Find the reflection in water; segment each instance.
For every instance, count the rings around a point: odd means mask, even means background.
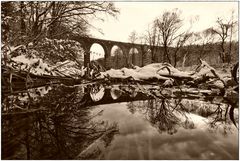
[[[105,121],[97,122],[92,121],[93,118],[103,114],[100,112],[94,115],[90,114],[89,108],[82,108],[80,102],[83,96],[83,94],[79,88],[63,87],[55,88],[50,91],[43,97],[36,99],[35,102],[29,102],[28,108],[35,109],[45,109],[30,113],[16,113],[14,116],[10,115],[3,115],[2,126],[2,159],[73,159],[90,144],[105,134],[105,142],[110,142],[112,137],[118,130],[117,123],[109,123]],[[20,106],[22,105],[15,102],[16,105]]]
[[[233,122],[230,118],[229,111],[231,110],[231,106],[230,105],[221,103],[213,104],[207,102],[195,100],[190,101],[190,100],[185,99],[181,101],[187,112],[190,112],[206,118],[208,118],[208,120],[207,124],[209,128],[209,131],[214,132],[220,132],[224,135],[227,135],[227,133],[231,133],[232,130],[237,128],[233,126]],[[234,109],[234,111],[233,113],[235,121],[238,122],[238,109]]]
[[[192,120],[188,116],[188,114],[196,114],[200,116],[204,117],[208,119],[207,124],[209,128],[209,131],[213,132],[219,129],[221,133],[225,134],[225,135],[235,129],[232,122],[227,114],[228,109],[228,105],[223,104],[219,105],[206,103],[199,101],[194,101],[185,99],[183,100],[178,100],[156,99],[152,99],[147,101],[137,102],[127,102],[127,106],[130,112],[133,114],[137,111],[145,114],[146,119],[155,127],[159,130],[160,133],[165,132],[172,134],[177,132],[177,128],[182,127],[186,129],[192,129],[196,128]],[[238,121],[238,112],[239,111],[235,110],[235,117]]]
[[[170,108],[169,110],[169,107],[164,99],[162,100],[150,100],[148,104],[147,113],[148,118],[150,122],[158,128],[159,132],[166,131],[170,134],[172,134],[176,132],[176,130],[175,126],[178,125],[180,120],[175,116]]]
[[[153,99],[151,100],[143,101],[140,105],[139,102],[136,106],[136,102],[131,102],[127,104],[129,111],[134,114],[137,110],[138,111],[144,114],[146,119],[155,127],[157,128],[159,133],[166,132],[171,135],[177,132],[177,128],[181,126],[182,127],[186,129],[191,129],[195,128],[193,123],[182,110],[177,110],[171,106],[169,100],[161,99],[163,100],[157,99]]]
[[[13,95],[4,95],[2,98],[2,159],[237,159],[238,157],[238,131],[231,121],[226,113],[230,110],[228,105],[220,103],[216,104],[197,100],[157,98],[150,90],[147,97],[142,93],[140,89],[129,87],[108,87],[103,90],[96,85],[89,85],[90,89],[82,86],[69,87],[63,86],[51,86],[38,88],[20,92]],[[238,120],[238,112],[236,109],[233,116]],[[119,102],[114,104],[107,104],[105,103]]]
[[[176,159],[238,159],[238,130],[231,124],[225,124],[230,130],[226,135],[217,131],[213,133],[208,130],[212,127],[208,125],[211,119],[205,118],[195,114],[175,110],[171,112],[172,102],[167,103],[162,100],[148,100],[146,101],[138,101],[111,105],[113,106],[113,108],[106,105],[103,105],[96,107],[95,112],[103,110],[103,114],[95,119],[118,122],[120,134],[116,135],[110,145],[102,155],[100,159]],[[219,125],[219,128],[224,128],[223,126]],[[165,107],[161,104],[165,102]],[[159,110],[163,110],[160,114]]]

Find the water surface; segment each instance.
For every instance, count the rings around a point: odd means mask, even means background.
[[[156,126],[156,124],[150,122],[146,112],[144,109],[138,110],[138,107],[145,103],[145,102],[122,103],[109,105],[102,105],[95,107],[94,111],[99,111],[104,110],[103,114],[96,119],[102,120],[106,120],[110,122],[118,122],[119,134],[115,135],[113,140],[110,145],[98,159],[149,159],[153,160],[166,159],[219,159],[238,159],[238,131],[233,125],[227,125],[230,129],[225,133],[222,128],[227,128],[223,125],[219,125],[218,129],[211,128],[207,119],[195,114],[187,114],[190,124],[189,126],[184,126],[184,117],[177,125],[173,126],[170,125],[170,129],[166,129]],[[136,112],[131,112],[131,106],[134,106]]]
[[[2,100],[2,159],[77,159],[155,159],[159,160],[166,159],[238,159],[238,131],[229,118],[225,113],[228,105],[224,104],[215,104],[198,100],[178,99],[160,99],[144,97],[142,93],[130,97],[126,97],[119,92],[115,92],[114,97],[106,90],[101,92],[104,94],[102,100],[95,102],[91,100],[92,96],[88,94],[92,90],[78,86],[71,87],[63,86],[50,86],[21,92],[10,95],[3,95]],[[236,120],[238,120],[238,111],[236,108],[234,114]]]

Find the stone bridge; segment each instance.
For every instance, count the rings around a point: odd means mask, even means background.
[[[136,44],[123,42],[107,40],[99,39],[95,38],[76,36],[78,37],[74,37],[71,39],[78,41],[82,46],[85,51],[84,58],[84,64],[86,67],[89,62],[90,64],[90,54],[91,54],[90,50],[91,46],[95,43],[101,45],[104,50],[105,55],[104,60],[104,64],[103,64],[108,70],[111,66],[111,63],[113,63],[111,57],[112,57],[111,52],[112,48],[115,46],[119,47],[122,51],[124,56],[126,59],[126,63],[127,65],[131,64],[141,66],[152,63],[152,56],[151,51],[153,48],[153,46],[150,46],[145,44]],[[163,51],[162,47],[156,46],[154,46],[154,49],[157,57],[154,57],[155,62],[161,62]],[[135,53],[135,55],[132,54],[131,49],[137,49],[137,53]]]

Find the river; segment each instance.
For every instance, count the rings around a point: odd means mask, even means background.
[[[154,160],[170,160],[201,159],[216,160],[226,159],[230,160],[239,158],[238,143],[238,130],[233,124],[231,120],[227,117],[219,120],[219,111],[223,112],[220,117],[224,116],[224,110],[229,106],[225,104],[217,105],[202,101],[185,99],[181,100],[171,99],[148,99],[142,98],[133,100],[124,98],[121,101],[109,102],[109,97],[105,98],[105,103],[99,103],[90,101],[89,90],[83,88],[79,86],[47,86],[3,96],[2,101],[2,159],[76,159],[98,159],[123,160],[127,159]],[[234,116],[238,121],[238,109],[234,109]],[[177,109],[175,104],[182,104]],[[113,99],[118,100],[118,96]]]

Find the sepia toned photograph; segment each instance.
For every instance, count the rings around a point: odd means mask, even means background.
[[[176,1],[172,2],[158,1],[1,1],[1,160],[8,160],[239,160],[239,9],[239,1]]]

